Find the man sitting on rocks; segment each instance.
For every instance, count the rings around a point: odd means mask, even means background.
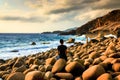
[[[67,62],[67,55],[66,57],[67,49],[67,48],[64,44],[63,46],[64,42],[63,39],[60,39],[60,44],[57,49],[58,49],[58,52],[59,58],[65,59]]]

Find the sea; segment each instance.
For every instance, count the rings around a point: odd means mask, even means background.
[[[0,33],[0,59],[4,59],[5,60],[17,57],[26,56],[39,53],[40,51],[41,53],[54,48],[58,48],[57,47],[59,44],[59,40],[62,39],[65,41],[65,46],[66,45],[68,47],[72,45],[74,44],[72,43],[70,44],[66,43],[66,41],[70,38],[74,38],[75,40],[75,42],[80,42],[85,43],[86,41],[85,35],[80,36],[72,35],[64,35],[52,34],[48,34],[32,33],[23,33],[25,34],[21,33]],[[36,44],[37,45],[31,45],[34,41]]]

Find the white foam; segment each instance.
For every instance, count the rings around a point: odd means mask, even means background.
[[[44,52],[53,48],[57,48],[58,44],[59,46],[59,41],[49,41],[45,43],[51,43],[49,44],[41,44],[41,42],[36,42],[37,45],[33,45],[35,46],[31,45],[20,46],[14,47],[4,48],[0,49],[0,59],[6,59],[4,60],[9,59],[17,57],[26,56],[33,54],[39,53],[40,52]],[[75,38],[75,42],[80,42],[85,43],[86,41],[84,34],[83,36],[68,36],[74,38]],[[69,44],[65,43],[65,46],[66,44],[69,48],[70,45],[73,45],[73,43]],[[13,50],[18,50],[18,52],[10,52]]]
[[[117,38],[117,36],[112,34],[108,34],[110,35],[105,35],[105,37],[112,37]]]

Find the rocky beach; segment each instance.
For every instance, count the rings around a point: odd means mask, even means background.
[[[80,35],[86,34],[86,43],[77,42],[76,44],[75,39],[72,38],[67,41],[69,43],[75,43],[67,48],[67,62],[63,59],[57,59],[57,54],[58,52],[56,48],[53,48],[50,50],[45,51],[33,54],[21,57],[18,57],[10,59],[4,60],[5,59],[0,59],[0,79],[5,80],[120,80],[120,40],[119,36],[120,30],[120,22],[119,24],[120,18],[120,10],[115,10],[111,12],[110,12],[106,15],[102,17],[97,18],[76,29],[66,33],[64,34],[71,34],[69,33]],[[114,37],[108,37],[104,36],[107,34],[113,34],[116,36]],[[51,40],[51,36],[47,36],[46,38],[50,37]],[[32,38],[33,40],[33,35],[30,39]],[[56,36],[60,38],[58,35]]]
[[[108,37],[102,37],[100,38],[92,39],[88,42],[84,44],[78,43],[76,43],[68,48],[67,57],[67,61],[63,60],[65,59],[60,59],[56,60],[57,49],[52,49],[48,51],[31,55],[23,57],[18,57],[13,59],[5,60],[0,59],[0,78],[2,78],[4,80],[119,80],[120,78],[120,38]]]

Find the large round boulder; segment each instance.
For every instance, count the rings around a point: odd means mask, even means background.
[[[115,63],[112,65],[112,69],[116,72],[120,72],[120,63]]]
[[[115,77],[114,80],[120,80],[120,75],[119,75]]]
[[[61,59],[57,60],[53,66],[52,71],[53,73],[61,71],[65,66],[66,65],[66,61],[64,59]]]
[[[81,75],[84,70],[85,70],[84,66],[80,63],[76,61],[69,63],[65,68],[66,71],[73,74],[74,75]]]
[[[113,58],[107,58],[102,62],[105,63],[110,63],[115,59]]]
[[[105,73],[101,75],[96,79],[99,80],[113,80],[111,75],[109,73]]]
[[[57,73],[54,75],[61,79],[70,80],[74,79],[73,78],[73,75],[70,73]]]
[[[89,59],[90,58],[94,59],[100,56],[100,53],[93,51],[95,52],[91,52],[89,55]]]
[[[19,72],[14,72],[16,73],[12,73],[8,76],[7,80],[24,80],[25,79],[25,75],[23,73]]]
[[[32,71],[28,73],[27,73],[25,77],[25,80],[43,80],[44,75],[43,74],[41,71]]]
[[[101,74],[105,73],[105,71],[103,67],[99,65],[95,65],[93,66],[92,66],[83,72],[82,76],[83,80],[96,80]]]
[[[52,65],[56,62],[55,58],[48,58],[47,60],[46,58],[46,63],[44,64],[48,65]]]

